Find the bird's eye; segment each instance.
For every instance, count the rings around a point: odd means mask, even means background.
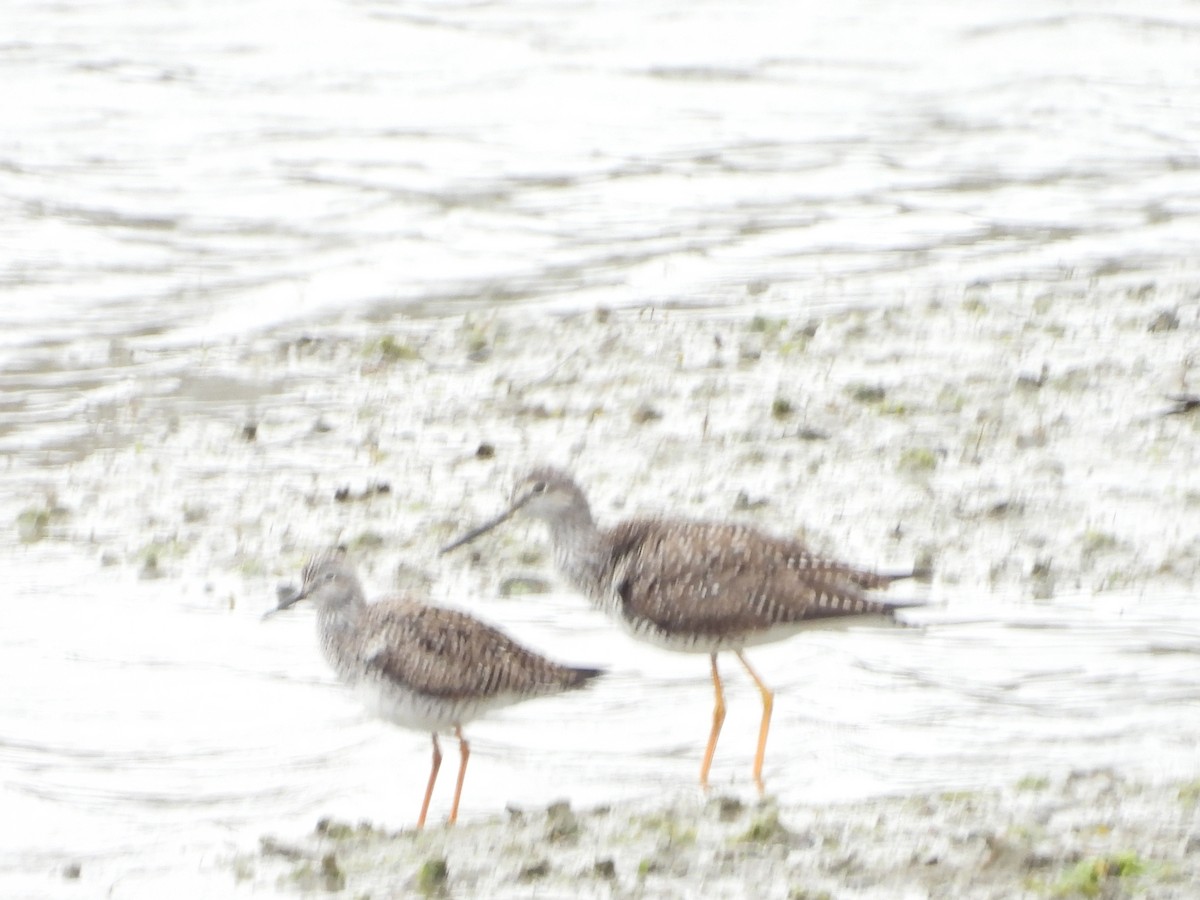
[[[547,486],[546,482],[542,481],[536,481],[532,486],[532,493],[538,494],[545,493]]]
[[[324,578],[325,581],[329,582],[333,581],[337,577],[337,573],[333,571],[328,571],[330,572],[325,573]]]

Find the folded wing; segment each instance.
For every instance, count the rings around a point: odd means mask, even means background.
[[[616,590],[628,618],[650,622],[665,633],[722,634],[748,633],[809,619],[890,613],[893,605],[870,598],[865,591],[883,587],[900,576],[880,574],[816,556],[800,542],[775,537],[745,525],[649,519],[627,520],[611,530]]]
[[[556,692],[580,685],[598,674],[598,670],[569,667],[556,663],[524,647],[494,627],[459,611],[392,599],[370,605],[365,613],[369,620],[364,630],[376,637],[365,650],[367,667],[422,694],[448,699],[489,698],[507,694],[531,695]]]

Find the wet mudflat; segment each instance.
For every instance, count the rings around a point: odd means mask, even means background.
[[[749,804],[731,795],[624,804],[576,812],[565,801],[532,812],[511,807],[504,815],[451,830],[387,833],[366,824],[321,820],[313,835],[291,844],[265,837],[260,855],[237,861],[244,878],[276,872],[279,883],[306,895],[343,890],[355,896],[646,897],[892,898],[905,897],[1192,897],[1200,877],[1200,836],[1196,832],[1197,783],[1151,787],[1127,783],[1112,771],[1075,772],[1063,779],[1028,778],[1003,790],[950,792],[781,809],[771,800]]]
[[[5,513],[23,541],[6,550],[19,611],[4,635],[3,676],[16,684],[31,669],[42,676],[6,700],[5,718],[22,736],[6,743],[9,873],[30,897],[98,888],[117,896],[150,896],[166,887],[290,894],[344,881],[351,896],[401,894],[423,865],[445,858],[447,892],[553,896],[570,890],[688,897],[770,883],[770,895],[885,896],[897,884],[910,896],[1050,896],[1089,865],[1113,896],[1187,896],[1178,879],[1195,868],[1200,621],[1195,601],[1200,525],[1196,417],[1166,396],[1191,390],[1198,305],[1189,295],[1115,283],[1069,288],[982,289],[873,309],[636,310],[555,315],[517,310],[436,319],[396,317],[367,325],[339,319],[220,345],[137,352],[121,402],[90,409],[58,443],[45,437],[6,471]],[[514,524],[459,556],[436,557],[441,542],[504,504],[509,474],[538,459],[575,469],[602,521],[650,510],[751,521],[869,566],[931,565],[933,581],[905,587],[933,601],[904,628],[816,632],[750,653],[777,695],[762,807],[749,780],[758,692],[733,670],[709,801],[694,786],[712,699],[705,660],[635,645],[556,581],[538,530]],[[352,548],[371,595],[396,588],[471,610],[558,659],[607,666],[610,674],[582,694],[527,704],[471,726],[473,753],[459,831],[410,835],[428,765],[428,739],[368,720],[321,664],[309,611],[258,621],[312,550],[338,541]],[[548,840],[547,806],[567,800],[577,839]],[[430,821],[445,818],[451,781],[444,772]],[[313,839],[319,818],[342,824]]]
[[[405,895],[431,858],[425,888],[469,895],[570,893],[802,892],[894,896],[846,864],[853,828],[861,871],[893,876],[914,897],[1075,891],[1170,897],[1192,865],[1200,713],[1197,606],[1200,512],[1196,386],[1200,118],[1191,91],[1200,41],[1194,4],[1174,1],[1046,11],[1045,4],[723,3],[359,2],[308,8],[262,0],[253,4],[12,3],[0,152],[0,565],[6,589],[0,663],[0,895],[23,897],[287,896],[331,886],[302,878],[331,851],[349,892]],[[929,565],[934,580],[910,588],[935,602],[906,628],[810,634],[750,655],[778,696],[766,764],[769,805],[760,809],[748,780],[759,697],[734,668],[713,793],[743,805],[706,805],[694,786],[712,698],[705,661],[635,645],[554,580],[538,530],[515,525],[452,560],[435,557],[439,543],[503,504],[510,474],[541,459],[574,469],[603,521],[654,510],[754,522],[867,566]],[[377,841],[412,825],[428,767],[429,739],[371,722],[331,678],[316,650],[311,610],[259,621],[310,552],[337,541],[350,545],[372,595],[396,589],[467,608],[553,656],[611,670],[585,694],[520,706],[470,728],[473,751],[460,831]],[[369,823],[380,877],[345,834],[309,841],[316,821]],[[579,842],[546,840],[545,808],[562,798],[576,812]],[[772,809],[786,838],[741,840]],[[263,837],[304,850],[295,861],[261,847]],[[450,791],[440,784],[431,817],[445,817]]]

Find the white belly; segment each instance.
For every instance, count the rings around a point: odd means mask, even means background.
[[[522,698],[506,695],[475,699],[452,700],[432,697],[375,679],[360,679],[351,686],[359,700],[371,715],[407,729],[430,732],[452,732],[456,726],[460,726],[494,709],[509,705]]]
[[[804,631],[817,630],[843,630],[852,626],[864,626],[895,625],[894,621],[887,615],[838,617],[808,620],[776,626],[760,630],[722,635],[684,634],[664,632],[649,623],[631,621],[618,613],[615,617],[626,631],[637,639],[671,651],[704,654],[736,650],[781,641]]]

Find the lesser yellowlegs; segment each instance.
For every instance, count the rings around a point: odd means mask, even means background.
[[[452,730],[459,742],[461,759],[449,821],[455,823],[470,750],[462,731],[463,725],[488,711],[539,696],[555,694],[581,686],[602,673],[598,670],[561,665],[525,648],[494,627],[464,613],[393,595],[367,604],[363,588],[341,548],[314,556],[304,568],[301,589],[281,599],[275,613],[307,597],[317,605],[320,643],[324,656],[341,680],[352,687],[371,714],[403,727],[431,732],[433,747],[432,765],[417,825],[423,828],[442,757],[437,734]]]

